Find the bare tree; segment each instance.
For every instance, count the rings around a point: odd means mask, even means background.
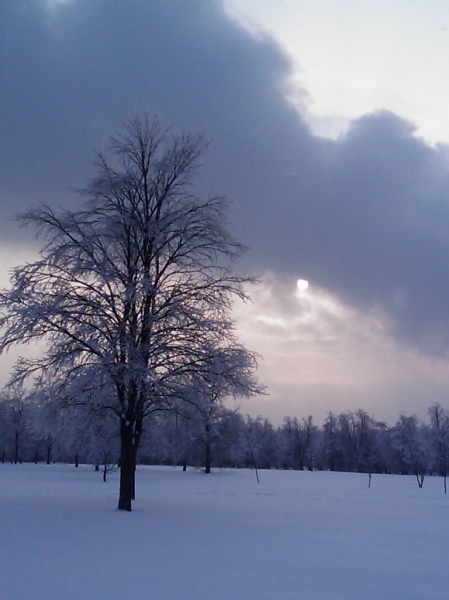
[[[4,464],[6,456],[7,440],[8,430],[7,415],[7,411],[6,402],[4,398],[0,398],[0,463]]]
[[[449,468],[449,414],[438,404],[434,404],[428,410],[431,422],[430,431],[430,441],[433,461],[439,475],[443,477],[444,493],[447,493],[447,476]]]
[[[341,451],[339,447],[339,442],[338,438],[339,432],[339,422],[336,416],[330,411],[327,416],[323,428],[323,437],[322,444],[324,461],[324,465],[332,471],[342,470],[342,466]]]
[[[11,461],[15,464],[21,463],[23,459],[23,448],[29,438],[29,405],[27,396],[25,390],[18,384],[7,389],[3,390],[3,399],[6,410],[6,422],[12,450],[11,455]]]
[[[264,393],[264,388],[258,384],[254,374],[256,367],[256,355],[247,350],[229,335],[226,339],[219,344],[204,346],[202,356],[198,356],[196,364],[181,378],[177,395],[181,401],[179,412],[197,423],[198,433],[197,437],[204,447],[204,464],[206,473],[211,473],[212,451],[214,443],[223,438],[229,423],[229,413],[224,406],[224,401],[231,398],[235,399]],[[185,412],[183,405],[190,409]]]
[[[67,441],[67,433],[61,409],[61,405],[52,388],[52,380],[51,376],[48,372],[45,377],[41,377],[39,385],[34,387],[29,394],[29,399],[31,414],[31,428],[39,445],[43,447],[47,466],[55,459],[55,454],[60,455],[62,447],[66,445]]]
[[[144,420],[149,414],[166,406],[177,381],[204,359],[205,348],[217,346],[234,334],[230,313],[233,297],[246,298],[243,285],[252,279],[234,273],[232,262],[242,253],[242,247],[229,235],[227,221],[229,203],[222,197],[200,198],[193,187],[193,179],[207,145],[204,136],[186,133],[176,134],[145,114],[127,120],[122,135],[111,138],[108,152],[97,155],[97,174],[83,192],[85,201],[80,210],[57,213],[48,206],[38,207],[20,216],[21,223],[34,227],[45,242],[38,261],[16,268],[12,273],[11,288],[2,292],[0,298],[2,336],[0,342],[1,352],[14,344],[43,339],[48,343],[46,353],[33,360],[20,358],[12,378],[22,379],[50,368],[63,375],[60,381],[73,398],[73,390],[105,385],[112,390],[109,395],[100,394],[104,408],[112,410],[120,419],[120,478],[119,509],[130,510],[135,494],[136,457]]]
[[[368,487],[371,487],[371,483],[372,473],[375,468],[378,461],[377,442],[377,428],[382,427],[382,425],[375,422],[373,417],[369,416],[366,411],[359,409],[354,416],[355,422],[357,457],[356,455],[358,472],[368,472]]]
[[[280,431],[282,442],[284,458],[283,465],[287,468],[302,470],[306,468],[313,471],[314,463],[313,447],[315,439],[316,427],[313,423],[313,417],[309,415],[307,419],[303,419],[301,425],[296,417],[293,418],[285,417],[283,426]]]
[[[409,472],[415,475],[419,488],[423,487],[424,480],[429,468],[429,457],[426,446],[423,428],[419,426],[419,422],[415,414],[409,417],[402,413],[398,422],[393,430],[393,434],[396,446],[401,455],[402,459],[407,467]]]
[[[88,462],[94,464],[99,471],[99,465],[102,466],[103,481],[107,482],[107,474],[115,469],[119,462],[119,458],[120,448],[118,432],[118,420],[114,418],[110,413],[103,415],[101,419],[94,411],[89,415],[87,415],[86,426],[88,433],[88,446],[86,450]]]

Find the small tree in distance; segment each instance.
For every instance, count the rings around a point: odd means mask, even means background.
[[[193,178],[208,144],[202,134],[175,133],[144,114],[126,121],[122,135],[111,138],[108,152],[97,156],[97,173],[83,192],[85,201],[79,210],[55,212],[51,207],[41,206],[20,215],[20,222],[36,229],[45,243],[36,262],[15,268],[11,277],[11,287],[0,294],[1,326],[0,352],[14,344],[43,339],[47,342],[47,352],[36,359],[19,359],[12,380],[22,380],[50,369],[58,375],[61,386],[72,400],[95,397],[102,405],[95,408],[112,410],[120,420],[120,487],[118,508],[130,511],[135,494],[136,457],[145,418],[154,411],[170,408],[172,395],[179,390],[179,383],[205,362],[206,349],[235,344],[233,324],[230,314],[233,297],[246,298],[243,286],[253,279],[233,273],[232,263],[242,252],[242,247],[230,236],[227,225],[228,201],[220,196],[200,198],[193,187]],[[85,394],[84,390],[104,386],[112,391],[108,394]]]
[[[252,396],[264,392],[263,386],[259,385],[254,375],[256,364],[256,355],[248,351],[241,345],[235,343],[231,345],[229,339],[217,347],[206,347],[203,356],[190,371],[181,384],[179,391],[182,412],[182,404],[191,405],[187,416],[197,422],[199,431],[198,438],[204,446],[204,461],[205,473],[210,474],[212,461],[212,450],[214,442],[222,437],[228,425],[228,413],[223,404],[226,399]]]
[[[401,414],[398,422],[393,430],[396,445],[409,472],[415,475],[419,488],[423,487],[424,480],[429,468],[429,458],[425,441],[423,438],[423,429],[419,427],[419,423],[416,415],[408,416]]]
[[[428,412],[430,416],[431,423],[430,428],[430,442],[433,461],[438,474],[443,477],[444,493],[447,493],[447,476],[449,468],[449,414],[438,404],[434,404],[429,408]]]

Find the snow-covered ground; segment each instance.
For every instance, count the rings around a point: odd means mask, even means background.
[[[367,489],[368,476],[359,474],[262,471],[258,485],[253,471],[219,470],[208,476],[199,471],[165,467],[139,467],[137,475],[137,499],[132,513],[117,512],[118,473],[113,473],[106,484],[92,467],[67,465],[4,465],[0,465],[0,600],[174,600],[306,599],[381,600],[443,599],[449,596],[449,495],[445,497],[441,478],[427,478],[421,491],[411,476],[373,476],[371,489]]]

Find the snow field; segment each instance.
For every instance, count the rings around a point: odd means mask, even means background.
[[[445,497],[441,478],[427,478],[421,491],[412,477],[374,475],[371,489],[367,489],[368,475],[345,473],[280,471],[261,471],[259,485],[252,470],[222,470],[206,475],[200,471],[168,467],[139,467],[137,474],[137,499],[132,513],[117,511],[118,472],[111,474],[106,484],[91,466],[6,464],[0,467],[0,600],[181,600],[274,599],[327,600],[381,600],[445,599],[449,586],[448,551],[449,533],[449,495]]]

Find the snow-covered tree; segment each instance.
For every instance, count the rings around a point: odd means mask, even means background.
[[[314,465],[314,447],[316,427],[313,423],[313,418],[310,416],[300,423],[296,417],[292,418],[286,417],[280,432],[281,440],[281,450],[283,457],[283,467],[301,470],[305,468],[313,471]]]
[[[378,427],[382,429],[382,425],[378,425],[374,420],[366,411],[359,409],[354,416],[355,421],[356,443],[356,458],[358,471],[367,472],[369,479],[368,487],[371,487],[371,477],[373,472],[376,468],[378,461],[377,439]]]
[[[0,397],[0,460],[3,464],[5,461],[7,449],[7,438],[8,434],[7,417],[7,409],[5,399]]]
[[[447,476],[449,469],[449,414],[439,404],[435,404],[429,408],[429,413],[431,422],[430,429],[430,442],[432,461],[436,472],[443,477],[444,488],[444,492],[447,493]]]
[[[402,413],[398,422],[393,430],[393,436],[394,442],[403,462],[409,473],[415,475],[419,488],[422,488],[425,476],[428,472],[430,459],[427,444],[425,437],[425,430],[420,425],[416,415],[408,417]]]
[[[58,398],[54,396],[50,379],[48,376],[42,379],[47,385],[40,385],[35,387],[29,395],[31,429],[37,441],[40,448],[44,452],[46,464],[50,464],[58,456],[60,460],[63,455],[67,440],[66,421],[62,412],[62,408]]]
[[[101,416],[92,411],[87,417],[86,424],[87,437],[88,443],[85,449],[87,461],[92,464],[96,465],[96,471],[101,464],[103,476],[103,481],[106,482],[108,473],[115,469],[119,462],[120,456],[120,448],[118,430],[119,423],[117,419],[113,418],[113,414],[107,413]]]
[[[342,470],[342,465],[341,452],[339,448],[338,433],[338,425],[339,421],[332,411],[330,411],[327,416],[323,427],[322,444],[322,464],[323,468],[328,468],[332,471],[337,470]]]
[[[9,459],[15,464],[29,458],[32,452],[30,447],[32,440],[30,428],[30,406],[26,392],[20,385],[15,385],[2,390],[2,411],[4,416],[5,436],[5,445],[9,452]]]
[[[247,458],[245,467],[255,467],[263,469],[279,468],[281,463],[280,457],[279,438],[275,429],[270,421],[259,416],[255,419],[251,419],[247,414],[246,421],[247,449]]]
[[[206,474],[211,472],[212,453],[213,445],[224,436],[229,424],[229,412],[224,405],[224,401],[231,398],[236,399],[263,393],[263,388],[257,382],[254,375],[256,364],[256,356],[235,342],[231,345],[228,338],[228,345],[222,344],[213,346],[206,346],[203,350],[203,355],[198,357],[198,361],[181,380],[178,395],[181,400],[181,415],[185,404],[190,408],[185,416],[198,424],[198,432],[197,437],[201,442],[204,448],[204,465]]]
[[[13,270],[10,288],[0,294],[1,352],[15,344],[44,339],[48,350],[36,359],[20,359],[12,378],[22,379],[50,368],[59,374],[68,394],[73,390],[105,385],[111,392],[100,401],[119,417],[121,454],[119,509],[130,510],[135,494],[135,465],[144,419],[154,411],[166,407],[178,381],[204,359],[205,348],[218,346],[234,335],[230,313],[233,297],[245,298],[243,285],[251,279],[235,274],[232,265],[243,249],[229,234],[227,222],[228,202],[222,197],[200,198],[193,187],[193,179],[207,145],[204,136],[187,133],[176,134],[145,114],[131,118],[125,125],[123,135],[111,138],[107,153],[98,153],[96,175],[83,192],[85,201],[79,210],[56,212],[48,206],[37,207],[20,216],[21,223],[35,228],[44,241],[39,260]]]

